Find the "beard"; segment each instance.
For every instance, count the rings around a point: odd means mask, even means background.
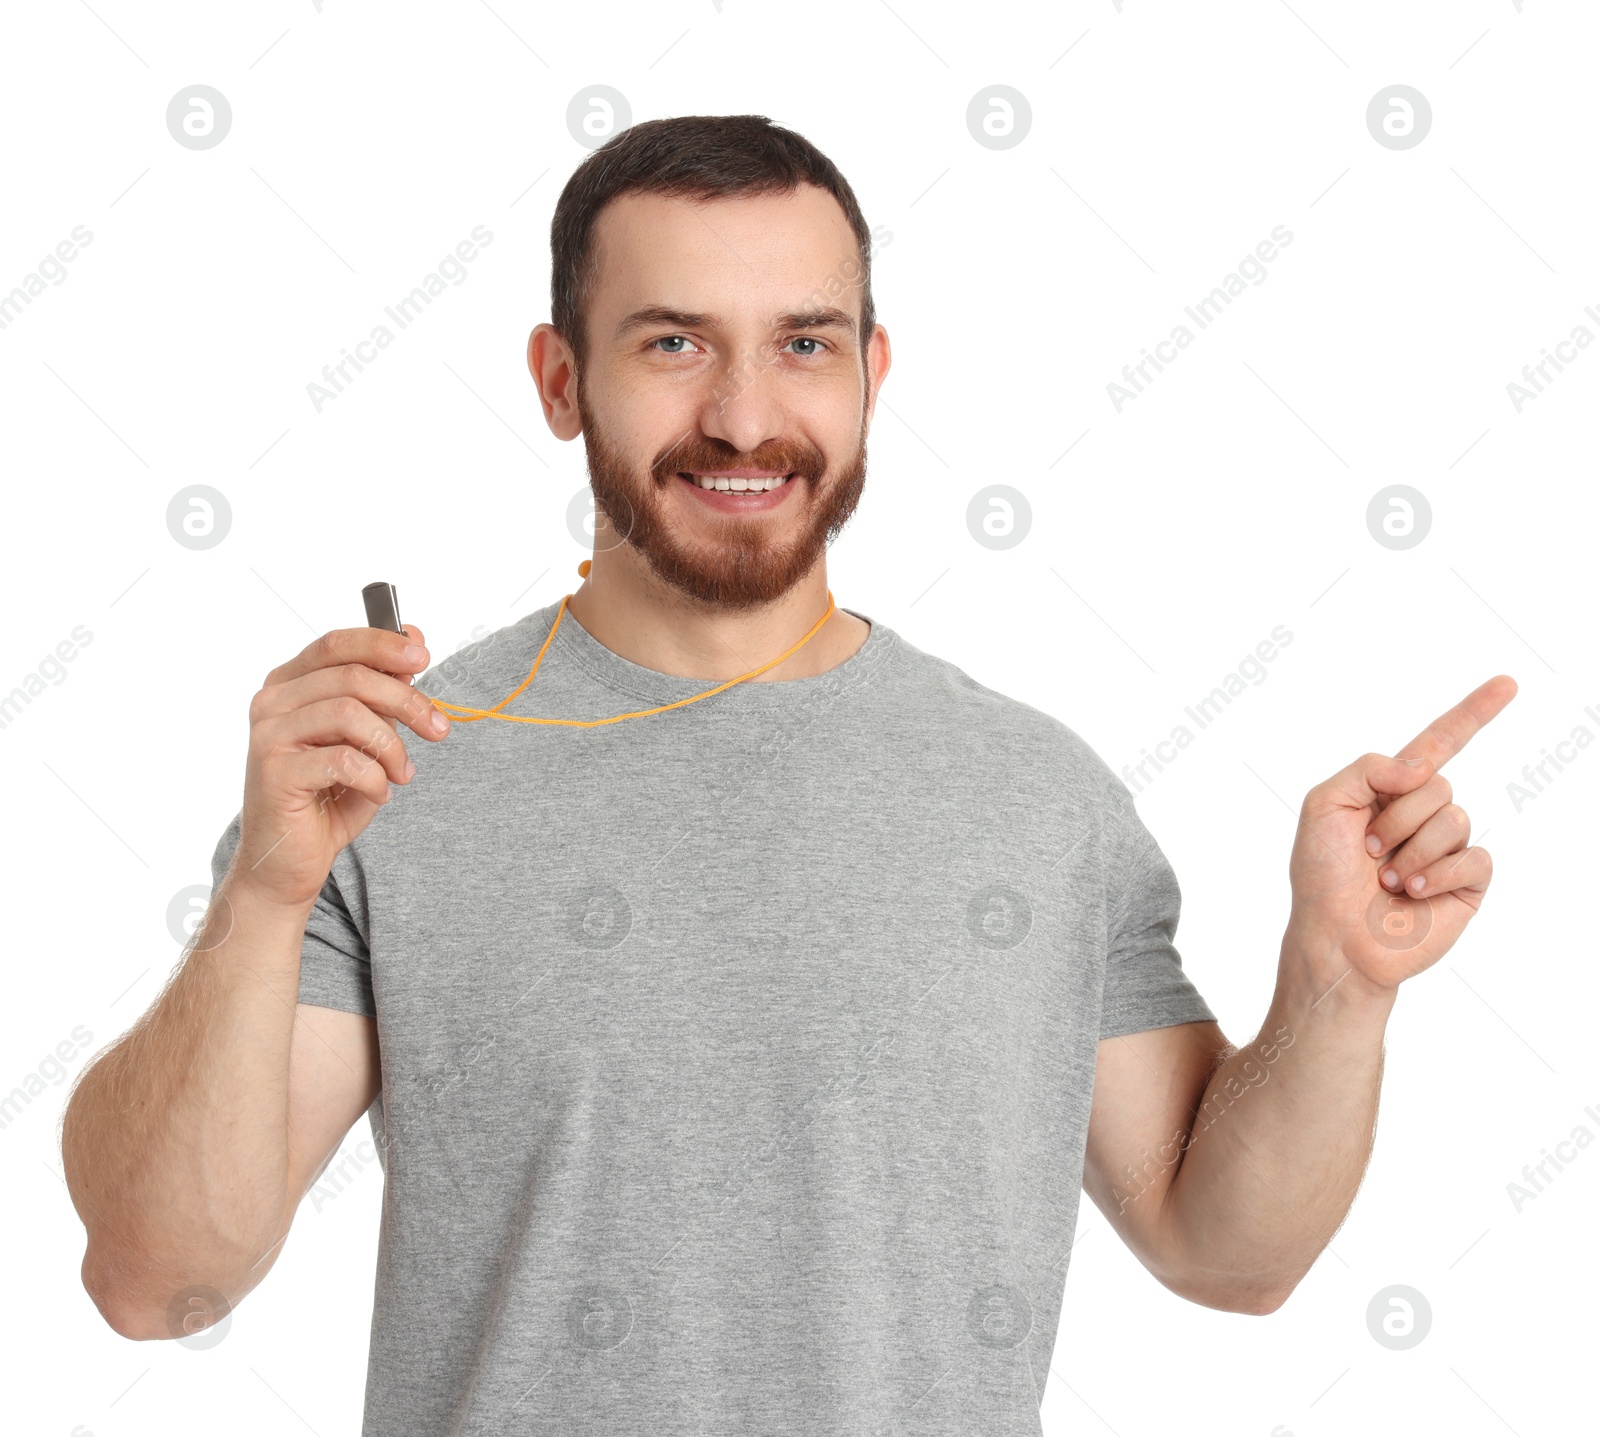
[[[611,542],[629,542],[659,580],[690,599],[720,610],[742,610],[773,602],[808,575],[855,511],[864,487],[866,468],[866,413],[852,454],[831,469],[821,451],[806,439],[775,439],[746,454],[726,442],[694,432],[664,449],[641,476],[632,457],[608,440],[584,402],[581,382],[576,395],[596,509],[606,516],[613,531]],[[787,540],[774,538],[774,532],[794,527],[793,517],[717,515],[712,539],[688,539],[679,534],[669,511],[681,501],[670,487],[684,483],[677,474],[749,468],[789,473],[788,485],[800,485],[800,492],[786,496],[785,507],[800,507],[799,533]]]

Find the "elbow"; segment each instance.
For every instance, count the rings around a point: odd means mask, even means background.
[[[172,1337],[161,1322],[145,1309],[113,1304],[101,1307],[102,1315],[112,1330],[125,1339],[137,1341],[164,1340]]]
[[[1296,1284],[1268,1284],[1262,1281],[1259,1274],[1237,1276],[1230,1282],[1218,1281],[1218,1274],[1210,1274],[1206,1281],[1169,1281],[1166,1285],[1177,1295],[1191,1302],[1219,1311],[1252,1316],[1267,1316],[1276,1312],[1286,1303]]]
[[[1186,1300],[1213,1310],[1251,1316],[1269,1316],[1283,1307],[1305,1274],[1305,1269],[1295,1271],[1278,1268],[1248,1268],[1234,1264],[1203,1245],[1183,1245],[1170,1240],[1160,1246],[1160,1261],[1146,1261],[1147,1268],[1174,1294]],[[1196,1246],[1206,1253],[1207,1261],[1197,1261]]]
[[[1284,1289],[1261,1290],[1245,1294],[1230,1310],[1244,1315],[1259,1316],[1267,1316],[1279,1310],[1287,1301],[1293,1288]]]
[[[1276,1312],[1285,1305],[1310,1268],[1302,1268],[1286,1273],[1280,1272],[1276,1276],[1260,1273],[1250,1274],[1242,1278],[1238,1286],[1237,1304],[1231,1309],[1244,1315],[1267,1316]]]
[[[84,1289],[105,1323],[120,1336],[133,1341],[179,1340],[214,1326],[228,1315],[230,1305],[220,1292],[206,1285],[189,1286],[165,1305],[152,1300],[148,1283],[141,1284],[96,1261],[91,1254],[85,1257],[81,1274]],[[186,1306],[178,1307],[178,1297],[187,1298]]]
[[[163,1314],[154,1313],[148,1306],[135,1301],[125,1292],[95,1279],[86,1271],[84,1277],[84,1288],[105,1323],[122,1338],[138,1341],[164,1339],[173,1336],[166,1328]]]

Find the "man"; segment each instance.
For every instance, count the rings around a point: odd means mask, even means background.
[[[1082,1185],[1144,1265],[1174,1293],[1217,1309],[1264,1315],[1281,1305],[1346,1214],[1370,1151],[1386,1018],[1401,980],[1438,961],[1483,899],[1491,869],[1437,768],[1516,691],[1505,676],[1488,682],[1393,758],[1368,753],[1309,794],[1291,858],[1293,904],[1266,1023],[1245,1047],[1229,1045],[1174,949],[1180,890],[1121,782],[1061,721],[996,693],[829,596],[824,553],[862,494],[866,434],[891,353],[870,299],[870,230],[840,173],[799,135],[749,116],[658,120],[625,130],[583,163],[553,218],[553,322],[533,330],[528,361],[553,433],[584,438],[600,518],[591,568],[578,590],[484,639],[465,662],[427,670],[421,631],[335,630],[271,673],[253,701],[244,805],[215,850],[215,901],[172,987],[76,1091],[64,1135],[70,1188],[89,1231],[84,1284],[116,1331],[141,1339],[204,1329],[264,1278],[310,1185],[368,1108],[386,1171],[364,1432],[1037,1433]]]

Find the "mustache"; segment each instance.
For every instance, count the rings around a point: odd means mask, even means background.
[[[803,478],[818,479],[826,469],[826,459],[814,446],[793,442],[775,441],[746,453],[731,445],[689,434],[671,445],[654,460],[651,466],[652,477],[662,482],[672,479],[680,472],[699,472],[749,468],[796,474]]]

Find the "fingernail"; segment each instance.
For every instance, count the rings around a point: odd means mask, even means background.
[[[412,778],[416,771],[416,767],[414,761],[408,760],[406,767],[402,775],[403,780],[408,781]]]
[[[442,712],[434,710],[429,721],[430,728],[433,732],[443,734],[448,726],[448,720]]]
[[[1426,885],[1426,881],[1423,875],[1419,874],[1413,876],[1409,881],[1408,886],[1413,893],[1420,893]]]
[[[1383,851],[1383,846],[1381,841],[1376,834],[1368,834],[1365,841],[1368,852],[1375,857]]]
[[[420,646],[412,644],[404,649],[402,657],[404,662],[408,664],[419,664],[426,661],[426,650]]]
[[[1424,760],[1413,758],[1401,760],[1406,764],[1414,767],[1423,765]]]
[[[1381,880],[1385,886],[1394,887],[1398,885],[1398,880],[1397,873],[1392,869],[1384,869],[1381,875]]]

